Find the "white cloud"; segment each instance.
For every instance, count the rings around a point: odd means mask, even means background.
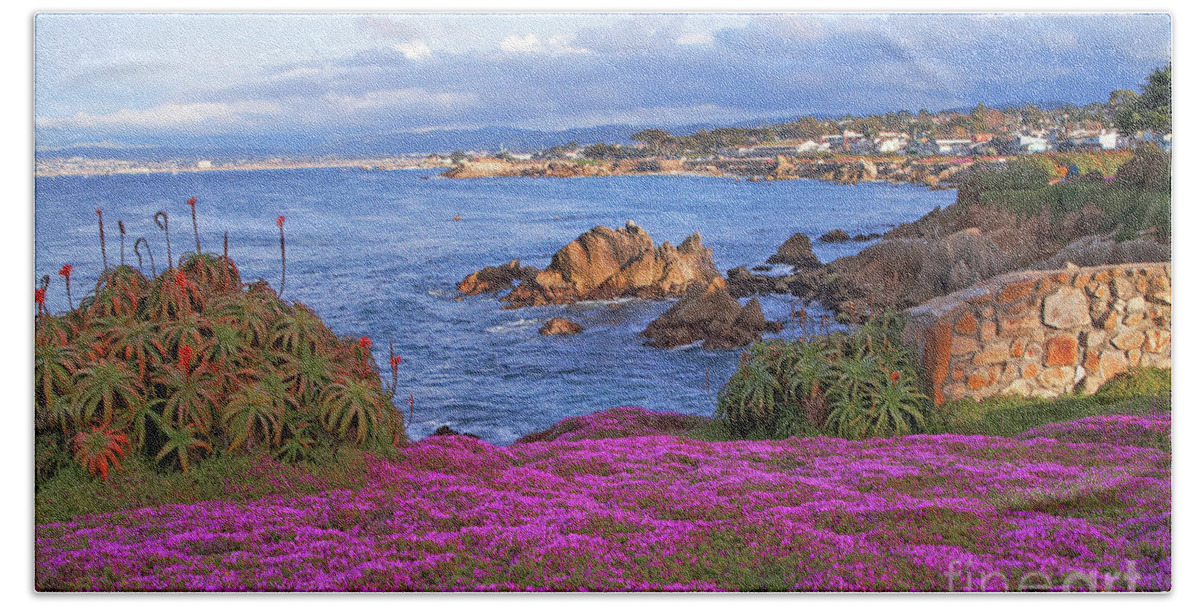
[[[455,109],[472,105],[476,102],[477,96],[473,94],[446,92],[433,92],[418,88],[407,88],[398,90],[373,91],[359,96],[327,95],[324,99],[337,110],[348,113],[387,109]]]
[[[410,60],[417,61],[423,60],[432,57],[432,51],[428,45],[422,40],[414,40],[400,43],[393,45],[393,48],[401,53]]]
[[[553,35],[544,41],[535,34],[531,33],[524,36],[509,35],[501,42],[500,46],[503,51],[513,53],[547,53],[554,54],[565,53],[578,54],[589,53],[587,49],[577,47],[572,44],[572,37],[567,35]]]
[[[692,32],[681,35],[675,39],[676,44],[681,45],[692,45],[711,44],[714,40],[712,34],[707,32]]]
[[[189,103],[168,103],[144,109],[134,109],[124,108],[108,114],[95,115],[81,112],[69,117],[41,117],[36,119],[36,126],[40,128],[62,129],[115,128],[150,129],[192,127],[226,127],[238,125],[253,117],[277,114],[283,109],[279,103],[271,101],[242,101],[230,103],[207,102]]]

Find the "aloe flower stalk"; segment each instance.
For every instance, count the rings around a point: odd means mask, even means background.
[[[282,297],[284,290],[286,278],[286,261],[285,240],[283,226],[285,220],[284,216],[281,215],[277,217],[276,223],[278,227],[280,236],[281,260],[281,280],[279,292],[278,296]]]
[[[228,231],[224,231],[223,248],[223,257],[227,259],[229,258],[228,253]]]
[[[98,215],[100,242],[104,269],[107,272],[108,268],[106,253],[105,237],[102,210],[96,207],[95,212]]]
[[[191,197],[187,202],[190,208],[193,222],[193,227],[196,246],[196,252],[198,256],[201,252],[201,246],[198,234],[198,226],[195,206],[197,201],[197,197]]]
[[[73,268],[71,264],[64,264],[59,271],[59,275],[64,277],[68,299],[68,302],[71,309],[74,309],[70,288],[70,278]]]
[[[392,376],[389,390],[387,392],[387,396],[390,401],[395,395],[398,382],[398,368],[403,359],[401,355],[395,355],[393,342],[389,340],[389,364]]]
[[[46,312],[46,308],[45,299],[48,287],[50,283],[50,279],[49,275],[43,275],[40,281],[40,285],[35,291],[35,302],[38,306],[38,315],[39,317]]]
[[[157,226],[164,231],[166,239],[169,269],[173,269],[173,265],[171,247],[169,238],[168,217],[167,213],[163,211],[160,211],[155,214],[154,219]]]
[[[152,252],[147,240],[143,237],[139,237],[135,242],[134,249],[138,259],[139,267],[141,269],[143,260],[138,246],[144,244],[151,264],[151,278],[157,275],[152,253]]]
[[[118,224],[120,239],[120,263],[122,266],[125,265],[124,254],[124,246],[126,231],[123,222],[119,220]]]

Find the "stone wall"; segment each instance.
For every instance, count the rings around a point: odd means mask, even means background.
[[[1078,389],[1087,394],[1094,393],[1105,381],[1133,366],[1171,367],[1171,263],[1146,263],[1010,273],[929,301],[910,310],[904,338],[917,349],[925,389],[938,405],[965,397],[980,399],[999,394],[1052,397]]]

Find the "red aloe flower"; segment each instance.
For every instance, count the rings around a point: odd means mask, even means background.
[[[399,366],[402,361],[402,356],[398,355],[393,355],[389,360],[390,365],[393,372],[396,372]]]
[[[898,385],[898,382],[900,378],[900,373],[897,371],[893,371],[890,376],[891,380],[892,380],[894,385]]]
[[[179,349],[179,367],[184,373],[188,372],[190,368],[190,364],[193,354],[193,348],[189,345],[182,345]]]
[[[197,201],[197,197],[191,197],[187,202],[188,205],[194,208]]]
[[[71,296],[70,283],[70,276],[73,269],[70,264],[64,264],[59,271],[59,274],[64,277],[67,296],[68,296],[68,304],[73,310],[73,301]]]
[[[282,228],[285,219],[283,215],[277,217],[276,222],[277,226],[281,228]]]
[[[174,278],[174,281],[177,287],[181,289],[186,289],[188,285],[188,282],[185,275],[181,272],[177,272]]]
[[[45,306],[45,300],[46,292],[45,288],[35,288],[35,302],[40,309]]]
[[[365,350],[369,350],[372,345],[371,339],[367,336],[362,336],[358,342],[358,346]]]

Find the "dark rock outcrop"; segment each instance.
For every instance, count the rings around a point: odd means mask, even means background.
[[[519,260],[515,259],[506,264],[495,266],[487,266],[463,279],[457,286],[457,290],[464,295],[477,295],[483,293],[512,289],[514,282],[525,280],[536,276],[538,269],[530,266],[521,266]]]
[[[818,238],[819,241],[825,243],[840,243],[849,241],[851,237],[843,229],[834,229],[822,235]]]
[[[548,320],[539,330],[539,334],[546,335],[574,335],[582,332],[581,326],[565,318],[558,317]]]
[[[765,320],[758,299],[751,299],[743,308],[730,294],[723,279],[717,277],[706,285],[695,284],[689,288],[682,299],[648,325],[641,335],[647,338],[647,344],[655,347],[668,348],[702,341],[705,349],[735,348],[744,346],[759,339],[763,331],[779,331],[783,328],[779,322],[770,323]]]
[[[1033,266],[1039,269],[1050,269],[1061,268],[1070,263],[1083,267],[1141,262],[1162,262],[1171,261],[1171,245],[1158,242],[1144,235],[1136,239],[1119,242],[1112,238],[1099,235],[1091,235],[1073,241],[1047,260]]]
[[[657,298],[682,295],[693,283],[706,284],[720,275],[713,262],[711,249],[703,246],[699,232],[687,237],[677,248],[666,241],[656,248],[649,234],[630,220],[623,229],[615,230],[602,225],[585,233],[555,253],[549,266],[520,284],[501,300],[509,303],[505,308],[570,303],[578,301],[630,296],[634,297]]]
[[[767,259],[768,264],[788,264],[802,270],[820,267],[821,263],[813,253],[810,238],[803,234],[795,233],[779,246],[776,253]]]
[[[462,433],[454,430],[446,425],[444,425],[439,427],[434,431],[433,436],[462,436],[478,440],[482,440],[480,436],[472,433]]]
[[[871,309],[901,309],[915,306],[924,301],[966,287],[999,274],[1032,267],[1059,268],[1070,262],[1083,267],[1097,264],[1163,261],[1169,259],[1170,246],[1149,233],[1127,243],[1114,243],[1111,238],[1095,236],[1103,220],[1103,211],[1088,205],[1052,220],[1048,212],[1024,217],[996,207],[962,201],[944,209],[936,209],[915,222],[894,227],[881,240],[856,255],[839,258],[817,270],[804,272],[789,281],[792,293],[803,299],[820,301],[826,308],[858,318]]]
[[[743,266],[739,266],[728,271],[726,281],[728,291],[733,298],[740,298],[755,294],[788,293],[787,282],[789,277],[781,277],[752,273]]]

